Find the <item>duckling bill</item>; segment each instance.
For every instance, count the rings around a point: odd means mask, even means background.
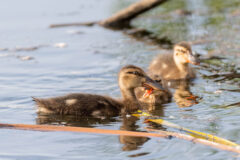
[[[42,113],[53,114],[69,115],[84,116],[116,116],[120,114],[130,113],[135,111],[140,108],[140,104],[139,104],[135,94],[134,89],[138,87],[145,87],[149,88],[153,90],[164,90],[161,85],[157,83],[147,76],[145,72],[140,68],[136,66],[132,65],[127,65],[121,69],[118,75],[118,82],[121,92],[122,96],[121,100],[116,99],[106,96],[98,95],[94,94],[78,93],[69,94],[64,96],[59,97],[49,98],[42,99],[33,97],[33,99],[36,103],[38,107],[38,112]]]

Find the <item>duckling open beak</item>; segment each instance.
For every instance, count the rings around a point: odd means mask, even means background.
[[[199,65],[200,64],[200,60],[195,56],[193,54],[189,54],[188,57],[188,63],[190,63],[194,65]]]
[[[158,90],[165,91],[164,89],[160,84],[148,77],[146,77],[146,82],[143,83],[142,86],[145,87],[145,92],[143,96],[143,98],[146,98],[150,96],[153,92],[153,90]]]

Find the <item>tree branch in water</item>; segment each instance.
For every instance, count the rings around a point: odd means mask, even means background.
[[[137,2],[122,10],[118,12],[112,16],[106,19],[102,20],[98,22],[94,22],[78,23],[70,23],[54,24],[50,25],[50,28],[62,27],[75,26],[92,26],[95,24],[99,24],[99,25],[107,28],[116,29],[120,29],[131,28],[130,23],[130,21],[139,15],[161,4],[169,0],[142,0],[138,2]]]
[[[139,15],[161,4],[167,1],[168,0],[142,0],[138,2],[133,4],[126,8],[118,12],[112,16],[106,19],[99,22],[99,25],[109,28],[116,29],[131,28],[130,21]]]

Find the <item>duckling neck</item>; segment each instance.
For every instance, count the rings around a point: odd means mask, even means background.
[[[132,112],[136,111],[139,107],[139,104],[134,91],[134,88],[130,89],[125,89],[121,90],[121,91],[123,98],[123,103],[124,107],[123,112]]]
[[[182,73],[186,72],[187,74],[188,68],[188,63],[181,63],[174,55],[173,57],[174,61],[177,67],[180,71],[180,72],[184,72]]]

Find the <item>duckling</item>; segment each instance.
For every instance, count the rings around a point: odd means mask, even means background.
[[[36,103],[38,107],[38,112],[42,113],[57,114],[65,115],[88,116],[116,116],[120,114],[130,113],[135,111],[139,109],[139,104],[134,91],[135,88],[144,86],[150,88],[154,90],[164,90],[161,85],[157,83],[147,76],[145,72],[140,68],[136,66],[132,65],[127,65],[121,69],[118,75],[118,81],[121,92],[123,99],[121,100],[114,99],[110,97],[92,94],[78,93],[69,94],[65,96],[44,99],[34,98],[33,99]]]
[[[164,90],[156,90],[148,89],[143,87],[139,87],[135,89],[135,93],[138,100],[141,105],[142,106],[146,109],[150,111],[155,110],[155,107],[166,103],[170,102],[172,97],[171,93],[169,92],[167,88],[164,88]],[[152,94],[149,94],[150,93]]]
[[[199,65],[199,60],[193,54],[190,44],[186,42],[180,42],[174,46],[174,50],[173,54],[162,54],[160,55],[151,62],[149,68],[149,73],[153,79],[158,80],[160,77],[160,79],[169,80],[191,79],[195,78],[195,73],[193,69],[188,65],[190,63],[195,65]]]

